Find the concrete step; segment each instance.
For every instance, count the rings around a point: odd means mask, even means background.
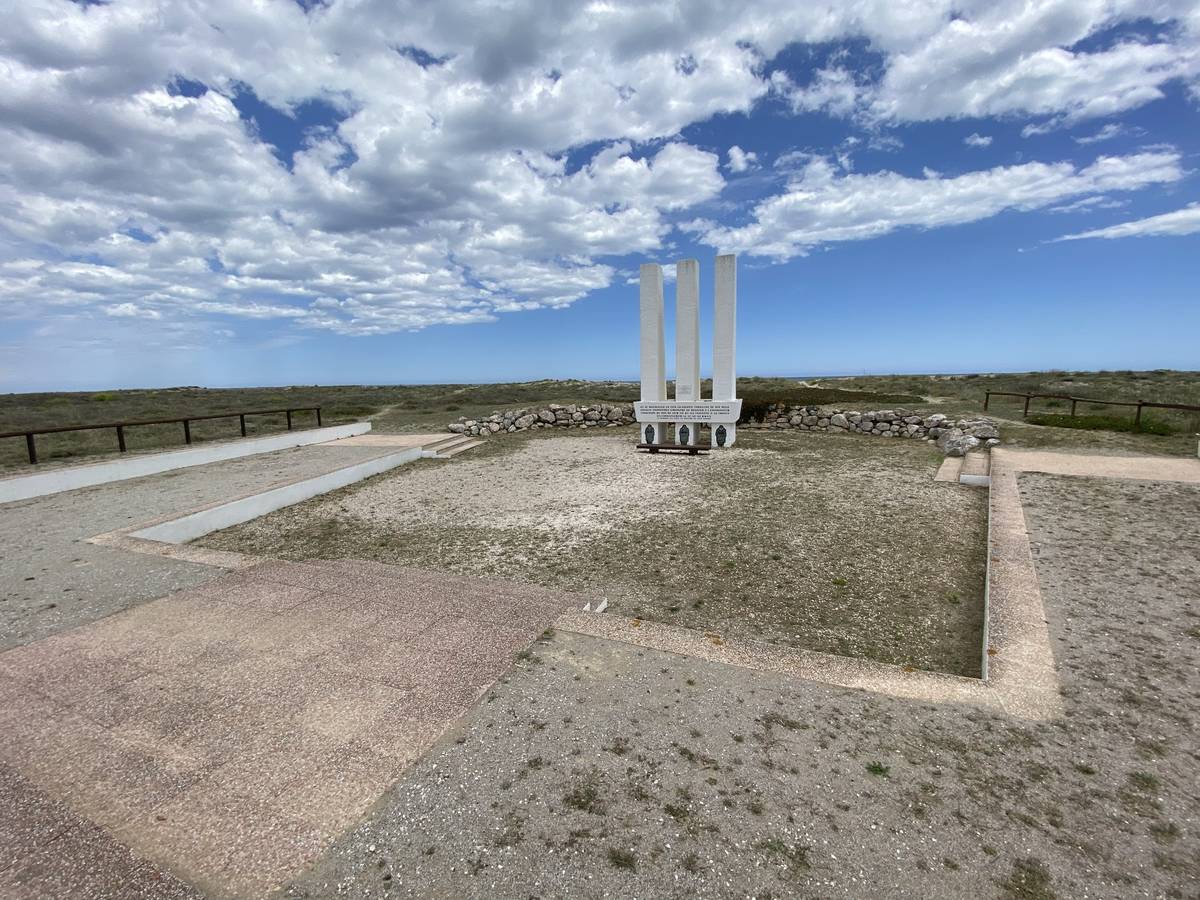
[[[946,457],[942,463],[934,477],[934,481],[949,482],[958,482],[963,464],[963,457]]]
[[[970,451],[964,458],[959,477],[960,483],[978,486],[985,486],[990,485],[990,453],[986,451]]]
[[[436,452],[449,447],[466,442],[471,439],[471,436],[451,433],[432,441],[421,444],[423,452]]]
[[[485,443],[483,440],[474,439],[464,443],[460,443],[448,448],[439,449],[436,454],[436,458],[447,459]]]

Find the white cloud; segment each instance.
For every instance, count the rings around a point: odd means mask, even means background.
[[[124,319],[253,318],[348,333],[373,333],[493,319],[504,312],[565,305],[622,277],[624,254],[662,254],[676,223],[718,197],[725,185],[718,156],[678,140],[684,127],[723,114],[747,114],[769,94],[786,100],[786,112],[857,117],[875,125],[971,116],[1035,116],[1043,129],[1109,115],[1155,99],[1174,78],[1195,86],[1200,72],[1200,9],[1193,0],[1108,0],[853,2],[823,6],[771,0],[740,6],[655,0],[614,0],[584,5],[512,0],[500,16],[492,5],[469,0],[336,2],[305,13],[295,1],[135,0],[99,5],[29,0],[7,10],[0,48],[0,316],[91,315],[116,329]],[[346,118],[311,134],[285,166],[265,141],[272,127],[243,122],[234,99],[247,90],[285,114],[316,98]],[[807,232],[786,209],[796,191],[816,191],[820,161],[806,163],[784,194],[758,205],[753,225],[723,231],[785,255],[804,250]],[[878,61],[854,70],[848,54],[835,54],[802,85],[771,69],[767,62],[791,43],[826,44],[864,40]],[[912,179],[881,173],[836,175],[817,200],[894,181],[906,193],[935,192],[971,176]],[[1144,19],[1165,25],[1152,40],[1100,40],[1108,28]],[[731,146],[724,167],[735,174],[756,167],[755,154]],[[181,78],[210,87],[201,97],[172,95]],[[899,210],[891,227],[937,219]],[[893,138],[872,128],[868,148],[884,149]],[[577,169],[576,153],[599,146]]]
[[[757,154],[751,151],[745,151],[737,145],[732,145],[728,151],[728,159],[727,168],[734,173],[741,173],[758,167],[758,159]]]
[[[1164,84],[1177,79],[1195,79],[1200,71],[1200,27],[1192,0],[1146,4],[1125,0],[1082,0],[1049,0],[1032,4],[1010,0],[985,5],[969,5],[964,14],[948,20],[922,40],[892,53],[869,106],[873,115],[886,120],[921,121],[945,118],[1016,115],[1052,117],[1041,127],[1051,127],[1122,112],[1162,97]],[[1161,22],[1179,21],[1176,34],[1155,42],[1125,39],[1089,52],[1073,47],[1113,26],[1143,18]]]
[[[115,317],[135,317],[157,319],[162,316],[157,310],[144,308],[140,307],[133,303],[127,302],[105,307],[105,311],[107,315]]]
[[[1194,203],[1179,210],[1150,217],[1061,237],[1056,241],[1070,241],[1084,239],[1112,239],[1130,237],[1163,236],[1182,236],[1200,233],[1200,203]]]
[[[973,133],[964,138],[963,142],[968,146],[978,148],[986,147],[991,145],[993,141],[992,136],[985,136],[977,133]]]
[[[1073,137],[1074,141],[1079,144],[1084,145],[1100,142],[1112,139],[1127,133],[1127,127],[1119,123],[1108,123],[1094,133],[1089,135]]]
[[[846,116],[855,111],[866,89],[859,85],[853,73],[843,68],[828,68],[817,71],[811,83],[799,87],[783,72],[775,72],[772,79],[772,85],[775,91],[786,99],[794,112],[826,112],[833,115]]]
[[[1099,209],[1109,209],[1118,208],[1128,205],[1128,200],[1114,198],[1103,195],[1092,195],[1064,204],[1053,206],[1047,209],[1048,213],[1062,214],[1093,211]]]
[[[699,233],[703,241],[723,252],[739,252],[782,260],[807,253],[812,248],[828,243],[875,238],[904,227],[933,228],[979,221],[1004,211],[1040,209],[1072,197],[1138,189],[1151,184],[1173,182],[1183,177],[1178,153],[1148,153],[1122,157],[1102,157],[1083,169],[1068,163],[1029,163],[990,169],[949,177],[928,171],[922,179],[885,171],[869,174],[840,174],[828,160],[816,158],[792,178],[783,194],[763,201],[754,210],[752,223],[737,228],[700,220],[688,224],[689,229]]]

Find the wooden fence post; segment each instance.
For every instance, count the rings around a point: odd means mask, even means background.
[[[1031,395],[1026,394],[1023,412],[1023,417],[1027,417],[1030,403]]]
[[[189,445],[192,444],[189,420],[183,418],[182,422],[184,431],[185,443]]]
[[[122,425],[117,425],[116,428],[119,448],[120,452],[126,452],[126,444],[123,427]]]
[[[989,407],[990,400],[990,396],[991,392],[986,390],[985,395],[985,401],[984,410],[987,411]]]
[[[1139,399],[1136,410],[1134,426],[1140,427],[1141,418],[1143,405],[1145,401]]]
[[[31,464],[36,464],[38,460],[37,458],[34,435],[30,433],[25,434],[29,460]]]

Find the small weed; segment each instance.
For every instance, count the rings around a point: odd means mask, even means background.
[[[627,792],[632,799],[642,802],[646,802],[653,799],[653,795],[650,793],[642,782],[638,781],[631,783]]]
[[[808,859],[809,847],[801,845],[789,845],[777,836],[758,843],[756,847],[771,855],[778,856],[785,860],[789,869],[796,873],[809,870],[811,865]]]
[[[1135,747],[1139,754],[1145,758],[1161,758],[1166,756],[1168,752],[1167,744],[1162,741],[1143,738],[1138,738],[1135,742]]]
[[[761,723],[769,728],[770,726],[778,725],[788,730],[796,730],[804,727],[801,722],[776,711],[772,711],[761,718]]]
[[[866,765],[866,770],[872,775],[880,777],[888,777],[890,772],[890,767],[878,761],[874,761]]]
[[[524,820],[512,812],[505,816],[503,827],[492,837],[492,845],[498,848],[514,847],[523,840],[523,828]]]
[[[604,749],[613,754],[619,756],[623,756],[630,750],[630,745],[628,739],[619,735],[613,738],[612,744]]]
[[[832,579],[832,584],[838,587],[845,587],[849,583],[844,579],[839,577]]]
[[[1147,772],[1141,771],[1130,773],[1129,780],[1131,786],[1140,791],[1147,792],[1152,792],[1157,790],[1160,785],[1160,781],[1157,776]]]
[[[681,860],[681,867],[689,873],[696,874],[704,870],[704,866],[699,857],[695,852],[690,852]]]
[[[680,804],[668,803],[663,805],[663,810],[670,816],[677,821],[683,821],[689,818],[690,812],[686,806]]]
[[[1076,771],[1084,775],[1088,775],[1089,776],[1097,774],[1097,770],[1088,764],[1082,763],[1076,763],[1074,767]]]
[[[1154,823],[1149,827],[1149,831],[1155,840],[1162,844],[1174,842],[1181,834],[1180,830],[1174,822],[1167,822],[1163,823]]]
[[[567,806],[580,811],[602,816],[606,809],[606,804],[601,796],[599,771],[594,770],[579,774],[576,781],[564,796],[563,801]]]
[[[999,884],[1006,897],[1015,900],[1055,900],[1056,895],[1051,888],[1051,877],[1047,868],[1041,861],[1033,857],[1014,861],[1012,871],[1007,879]]]
[[[593,832],[588,828],[573,829],[568,832],[568,836],[564,842],[564,847],[573,848],[582,842],[591,840]]]
[[[632,871],[636,871],[636,856],[633,852],[619,848],[611,847],[608,851],[607,856],[609,863],[615,868]]]

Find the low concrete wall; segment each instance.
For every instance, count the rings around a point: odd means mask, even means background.
[[[212,532],[251,520],[318,495],[334,490],[421,458],[422,451],[419,447],[404,450],[308,479],[193,513],[186,516],[130,533],[130,537],[173,544],[181,544]]]
[[[95,464],[70,467],[0,480],[0,504],[116,481],[140,477],[165,471],[360,435],[371,430],[371,423],[365,422],[285,433],[266,437],[245,439],[109,461]]]

